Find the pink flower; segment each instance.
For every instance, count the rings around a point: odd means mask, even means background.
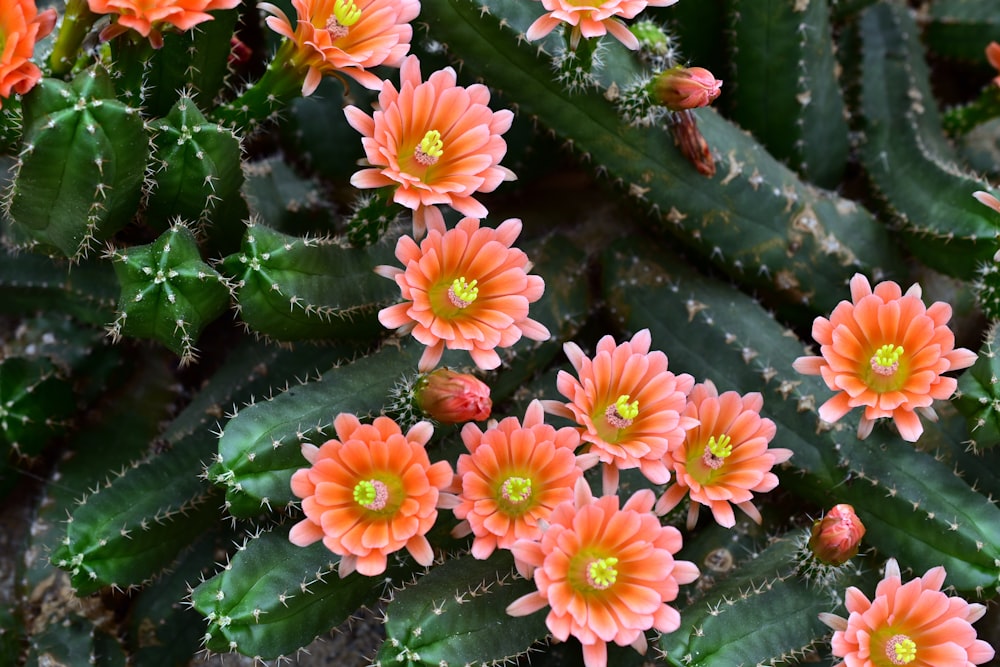
[[[573,486],[582,475],[582,461],[573,453],[580,439],[575,430],[568,427],[557,429],[543,422],[544,414],[539,401],[531,401],[522,424],[514,417],[508,417],[483,432],[474,424],[466,424],[462,431],[462,439],[469,452],[458,458],[456,480],[460,488],[459,503],[454,509],[456,517],[464,520],[455,531],[456,536],[475,534],[471,553],[478,559],[487,559],[497,547],[509,550],[517,539],[537,540],[554,507],[573,498]]]
[[[605,494],[617,488],[618,470],[638,467],[650,481],[662,485],[670,479],[669,452],[681,446],[687,430],[697,425],[697,421],[681,416],[686,404],[686,397],[695,382],[689,374],[675,375],[668,370],[668,359],[662,351],[650,352],[651,336],[648,328],[635,333],[631,340],[616,346],[612,336],[604,336],[598,343],[593,359],[588,358],[576,343],[565,343],[564,350],[578,377],[561,370],[557,378],[557,389],[570,402],[546,401],[542,402],[548,412],[574,420],[578,424],[582,439],[605,465]]]
[[[45,37],[53,30],[57,17],[55,9],[50,8],[38,14],[34,0],[0,0],[0,108],[4,99],[10,97],[12,93],[23,95],[33,88],[42,75],[41,71],[31,60],[36,42]]]
[[[837,504],[819,520],[814,522],[808,546],[815,558],[824,563],[837,566],[841,565],[855,556],[866,529],[850,504]]]
[[[528,317],[528,306],[540,298],[544,290],[542,277],[527,274],[530,264],[525,253],[511,247],[521,231],[521,221],[514,219],[506,220],[496,229],[481,227],[478,220],[466,217],[453,229],[445,231],[443,222],[433,222],[428,235],[419,245],[410,237],[402,236],[397,243],[396,255],[404,269],[384,265],[375,268],[378,274],[397,281],[405,302],[380,310],[379,320],[385,327],[409,334],[427,346],[418,364],[419,370],[428,372],[438,363],[445,348],[467,350],[478,367],[485,370],[497,369],[501,360],[494,348],[511,346],[524,335],[534,340],[546,340],[550,334],[544,326]]]
[[[709,70],[699,67],[687,68],[678,66],[663,72],[657,76],[652,85],[657,100],[671,111],[682,111],[707,106],[718,97],[721,91],[722,81],[716,79]]]
[[[339,573],[343,578],[355,570],[370,577],[383,573],[387,565],[387,556],[405,547],[419,564],[429,566],[433,560],[433,551],[425,535],[437,518],[437,507],[446,501],[439,493],[452,482],[452,467],[444,460],[431,465],[424,447],[434,431],[428,422],[419,422],[404,435],[397,423],[387,417],[377,417],[371,425],[363,425],[353,414],[341,413],[333,422],[338,439],[329,440],[320,447],[302,444],[302,454],[311,465],[294,473],[291,479],[292,492],[301,499],[306,518],[293,526],[288,539],[297,546],[307,546],[319,540],[331,551],[341,556]]]
[[[771,471],[772,467],[789,459],[793,455],[790,449],[767,447],[777,431],[774,422],[759,415],[764,402],[761,394],[755,392],[742,396],[733,390],[720,395],[711,380],[693,387],[683,414],[688,418],[698,421],[699,425],[687,433],[682,446],[671,451],[675,473],[675,484],[668,488],[656,505],[657,514],[664,514],[672,509],[688,494],[691,499],[687,523],[689,530],[695,527],[701,505],[709,506],[717,523],[725,527],[735,526],[735,518],[732,505],[736,505],[757,523],[761,523],[761,516],[751,501],[754,493],[768,492],[778,486],[778,479]]]
[[[599,37],[609,33],[629,49],[638,49],[639,41],[630,31],[622,19],[632,19],[648,6],[665,7],[675,4],[678,0],[604,0],[598,3],[588,3],[577,0],[540,0],[547,13],[534,21],[529,27],[525,37],[530,41],[541,39],[562,23],[572,26],[571,39],[571,48],[576,50],[581,36],[586,38]]]
[[[831,643],[834,656],[845,659],[835,667],[896,667],[900,665],[915,667],[971,667],[994,659],[994,650],[987,642],[978,639],[972,624],[984,615],[986,606],[950,596],[940,591],[947,574],[943,567],[932,568],[924,576],[902,584],[899,566],[893,558],[886,562],[884,579],[877,585],[875,598],[871,601],[856,587],[847,588],[845,603],[849,615],[847,619],[831,614],[820,614],[820,620],[835,630]]]
[[[399,67],[409,50],[412,33],[411,23],[420,13],[420,0],[291,0],[297,16],[294,24],[281,9],[270,3],[260,3],[259,8],[273,15],[265,20],[271,29],[288,39],[294,51],[289,60],[294,66],[306,70],[301,93],[306,97],[315,91],[324,74],[346,74],[366,88],[377,91],[382,85],[382,79],[368,71],[380,65]]]
[[[449,424],[485,420],[489,418],[492,406],[489,386],[471,375],[440,368],[419,379],[415,392],[415,402],[423,412],[438,422]]]
[[[673,526],[662,526],[651,512],[655,498],[649,489],[639,490],[620,508],[617,494],[594,499],[585,480],[581,479],[576,483],[574,500],[561,503],[552,512],[547,529],[539,540],[517,540],[512,549],[520,574],[533,578],[538,590],[520,598],[509,605],[506,612],[514,616],[529,615],[549,605],[546,625],[557,640],[565,642],[571,634],[582,642],[585,667],[607,667],[607,642],[613,641],[620,646],[631,645],[644,655],[647,647],[645,631],[652,628],[664,633],[675,631],[680,625],[680,613],[666,604],[676,599],[680,585],[694,581],[700,575],[694,563],[673,560],[682,545],[681,533]]]
[[[99,14],[117,14],[117,20],[111,23],[101,31],[100,38],[104,42],[132,29],[148,39],[154,48],[161,48],[163,44],[162,29],[167,28],[174,28],[181,31],[186,31],[203,22],[213,20],[208,11],[231,9],[239,5],[240,0],[88,0],[90,11]]]
[[[950,398],[957,386],[957,380],[941,374],[970,366],[977,360],[976,354],[965,348],[955,349],[954,335],[946,325],[951,316],[951,306],[937,301],[928,308],[922,303],[920,285],[912,285],[904,295],[896,282],[884,281],[872,289],[864,275],[856,274],[850,281],[852,302],[842,301],[828,318],[815,318],[811,334],[821,346],[821,356],[802,356],[792,364],[798,372],[809,375],[821,375],[828,387],[838,393],[819,407],[819,418],[834,423],[855,407],[865,407],[858,429],[858,437],[864,439],[869,435],[877,418],[892,417],[903,439],[914,443],[924,431],[915,411],[919,410],[930,419],[937,419],[931,402]]]
[[[426,224],[427,208],[445,204],[465,215],[481,219],[487,216],[488,210],[472,196],[479,192],[493,192],[502,181],[515,179],[513,172],[498,165],[508,149],[502,136],[511,126],[513,115],[508,109],[494,112],[489,108],[490,94],[486,86],[478,84],[462,87],[456,85],[456,73],[451,67],[432,73],[426,82],[422,81],[419,60],[411,55],[402,63],[400,91],[387,81],[382,84],[377,110],[371,118],[354,106],[344,108],[348,123],[363,135],[362,141],[370,167],[353,174],[351,184],[359,188],[394,187],[394,201],[414,211],[414,238],[422,238]]]

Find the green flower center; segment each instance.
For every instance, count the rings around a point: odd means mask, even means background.
[[[363,508],[376,512],[384,509],[388,503],[389,497],[389,491],[387,485],[381,481],[373,479],[360,481],[355,486],[353,492],[353,499]]]
[[[479,291],[477,285],[478,281],[474,279],[470,282],[467,282],[464,276],[455,279],[452,283],[448,290],[448,299],[454,307],[461,309],[465,308],[472,304],[478,296]]]
[[[429,166],[434,165],[443,154],[443,143],[440,132],[436,130],[431,130],[426,133],[421,141],[414,150],[414,157],[418,163],[424,166]]]
[[[522,505],[531,498],[532,490],[532,483],[530,478],[518,477],[514,476],[505,480],[501,487],[501,495],[507,502],[513,505]]]
[[[915,660],[917,647],[914,641],[907,636],[902,634],[897,634],[890,638],[885,645],[885,649],[886,655],[893,665],[903,665],[908,664]]]
[[[618,576],[618,572],[615,568],[618,562],[617,557],[607,557],[594,560],[587,565],[586,576],[587,582],[594,590],[605,590],[614,584]]]

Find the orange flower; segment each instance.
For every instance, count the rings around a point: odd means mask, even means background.
[[[531,24],[526,33],[526,37],[530,42],[546,36],[562,22],[572,27],[571,36],[571,48],[575,50],[581,37],[600,37],[609,33],[629,49],[636,50],[639,46],[638,39],[631,33],[622,19],[632,19],[648,6],[663,7],[675,4],[678,0],[607,0],[597,3],[580,2],[579,0],[540,0],[548,13],[540,17]]]
[[[657,502],[656,511],[661,515],[671,510],[689,493],[691,500],[687,522],[688,529],[694,529],[701,505],[709,506],[717,523],[725,527],[735,526],[735,518],[731,503],[735,504],[756,522],[761,523],[761,516],[751,501],[753,494],[770,491],[778,485],[778,479],[770,470],[775,465],[789,459],[793,452],[783,448],[767,448],[776,431],[774,422],[759,415],[764,401],[761,394],[755,392],[742,396],[733,390],[720,395],[711,380],[694,386],[683,415],[698,420],[700,425],[687,433],[683,446],[672,451],[676,481]]]
[[[34,0],[0,0],[0,108],[4,99],[10,97],[12,93],[23,95],[33,87],[41,77],[41,70],[29,60],[33,57],[36,42],[49,34],[54,27],[57,17],[55,9],[50,8],[39,14]]]
[[[558,429],[543,423],[544,413],[538,400],[530,402],[522,425],[515,417],[508,417],[483,432],[474,424],[468,422],[462,430],[462,439],[470,453],[461,455],[457,462],[456,484],[460,486],[459,503],[454,509],[455,515],[464,521],[453,531],[456,536],[475,534],[471,553],[478,559],[487,559],[497,547],[510,549],[517,539],[541,539],[543,521],[547,520],[553,508],[562,502],[572,500],[574,484],[583,473],[574,451],[580,441],[576,430],[569,427]]]
[[[972,624],[984,615],[986,606],[976,603],[969,603],[959,597],[949,597],[940,590],[947,574],[943,567],[932,568],[924,576],[902,584],[899,566],[893,558],[886,562],[884,577],[877,587],[875,598],[871,601],[856,587],[847,588],[845,603],[849,615],[847,619],[829,613],[819,614],[820,620],[835,630],[831,643],[834,656],[846,659],[834,667],[896,667],[900,665],[915,667],[969,667],[991,661],[995,651],[987,642],[978,639]]]
[[[877,418],[892,417],[903,439],[913,443],[924,430],[914,410],[933,420],[937,417],[931,406],[934,399],[947,400],[954,392],[958,384],[954,378],[942,377],[942,373],[971,366],[976,360],[976,354],[965,348],[955,349],[954,335],[946,325],[951,316],[951,306],[937,301],[928,308],[922,303],[920,285],[912,285],[904,295],[896,282],[880,282],[873,291],[866,277],[858,273],[850,281],[852,302],[841,301],[828,319],[819,317],[814,320],[812,335],[821,346],[821,356],[801,356],[792,364],[799,373],[822,376],[829,389],[840,392],[820,406],[819,417],[828,423],[836,422],[854,407],[864,406],[865,410],[858,427],[858,437],[864,439],[869,435]]]
[[[452,469],[446,461],[430,464],[424,446],[434,432],[429,422],[420,422],[403,435],[399,426],[389,417],[377,417],[371,425],[362,425],[356,416],[342,412],[333,422],[337,437],[319,446],[303,443],[302,452],[311,467],[298,470],[291,478],[292,492],[301,499],[306,518],[292,528],[288,539],[297,546],[307,546],[321,539],[326,547],[341,557],[339,572],[343,578],[355,570],[371,577],[386,571],[387,555],[405,547],[419,564],[427,566],[433,562],[433,552],[425,534],[436,521],[439,493],[452,481]]]
[[[594,359],[589,359],[575,343],[566,343],[563,348],[579,379],[564,371],[559,371],[556,388],[570,402],[546,401],[542,402],[548,412],[574,420],[580,425],[581,437],[605,464],[604,493],[611,493],[616,489],[619,469],[639,468],[646,477],[655,484],[663,484],[669,481],[670,474],[668,453],[682,445],[687,430],[696,426],[697,421],[681,416],[694,381],[689,374],[675,375],[667,370],[668,360],[663,351],[650,352],[651,334],[647,328],[635,333],[630,341],[616,346],[612,336],[605,336],[598,342]]]
[[[419,341],[427,346],[418,364],[419,370],[428,371],[438,363],[445,348],[467,350],[479,368],[490,371],[501,364],[495,347],[510,347],[524,335],[534,340],[546,340],[550,335],[546,327],[528,317],[528,306],[540,298],[544,290],[542,277],[527,274],[531,264],[523,252],[511,247],[523,228],[519,219],[507,219],[496,229],[482,227],[477,219],[465,218],[452,230],[445,230],[443,223],[433,223],[428,235],[419,245],[409,236],[400,237],[396,247],[396,256],[405,269],[384,265],[376,267],[377,274],[396,280],[406,301],[381,310],[378,318],[385,327],[411,333]]]
[[[359,188],[395,187],[394,201],[414,211],[414,238],[423,237],[425,209],[445,203],[463,215],[483,219],[489,211],[472,196],[478,192],[493,192],[502,181],[515,179],[513,172],[498,165],[508,148],[502,136],[510,127],[514,116],[508,109],[494,112],[489,108],[490,92],[485,85],[456,86],[456,72],[450,67],[435,72],[423,83],[418,59],[412,55],[403,62],[399,92],[388,80],[382,84],[377,110],[371,118],[355,106],[345,107],[348,123],[363,135],[363,144],[370,167],[353,174],[351,184]]]
[[[550,605],[546,621],[549,630],[561,642],[573,635],[582,643],[585,667],[607,667],[607,642],[612,641],[621,646],[631,645],[644,655],[647,647],[644,631],[653,627],[663,633],[675,631],[680,625],[680,614],[665,603],[676,600],[680,584],[693,582],[700,575],[694,563],[673,560],[682,545],[681,533],[673,526],[662,526],[651,512],[655,498],[649,489],[638,490],[619,510],[619,496],[608,495],[595,499],[582,477],[576,484],[574,501],[560,503],[549,517],[549,526],[540,540],[517,540],[512,549],[520,573],[526,577],[533,577],[538,590],[516,600],[507,607],[507,614],[523,617]]]
[[[163,27],[173,27],[183,32],[212,18],[208,11],[230,9],[239,5],[240,0],[88,0],[89,9],[96,14],[117,14],[117,21],[111,23],[101,31],[100,40],[106,41],[126,32],[131,28],[148,39],[154,48],[161,48],[163,44],[162,31]]]
[[[988,62],[996,70],[1000,71],[1000,44],[993,40],[986,48],[985,52]],[[1000,86],[1000,76],[996,76],[992,81],[994,85]]]
[[[273,15],[266,19],[266,24],[273,30],[288,39],[292,52],[289,56],[292,65],[306,70],[301,93],[306,96],[313,94],[325,73],[344,73],[366,88],[377,91],[382,85],[382,79],[368,71],[380,65],[399,67],[410,48],[412,29],[410,23],[420,12],[420,0],[291,0],[298,19],[294,24],[281,9],[270,3],[260,3],[259,8]]]

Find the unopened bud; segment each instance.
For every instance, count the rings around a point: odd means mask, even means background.
[[[653,80],[652,90],[657,101],[671,111],[682,111],[707,106],[718,97],[721,91],[722,81],[716,79],[709,70],[699,67],[686,68],[678,66],[663,72]]]
[[[440,423],[458,423],[486,420],[490,415],[492,404],[489,387],[478,379],[470,375],[456,372],[443,368],[434,371],[424,377],[418,382],[415,392],[416,403],[422,411]]]
[[[865,532],[865,528],[850,504],[837,504],[823,518],[814,522],[808,546],[819,561],[831,565],[841,565],[857,554],[860,542]]]

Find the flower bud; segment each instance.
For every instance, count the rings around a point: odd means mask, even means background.
[[[986,48],[986,56],[988,61],[993,68],[1000,71],[1000,44],[993,40]],[[1000,76],[996,76],[992,81],[994,85],[1000,86]]]
[[[722,82],[716,79],[710,71],[704,68],[696,67],[687,68],[678,66],[662,72],[653,82],[653,92],[658,102],[672,111],[679,111],[693,109],[706,106],[719,96]]]
[[[823,563],[838,566],[844,563],[857,554],[860,542],[865,532],[865,528],[850,504],[837,504],[823,518],[814,522],[808,546],[816,558]]]
[[[473,376],[442,368],[434,371],[424,377],[418,382],[415,393],[415,400],[420,409],[432,418],[441,423],[457,423],[486,420],[490,415],[492,404],[489,387]]]

